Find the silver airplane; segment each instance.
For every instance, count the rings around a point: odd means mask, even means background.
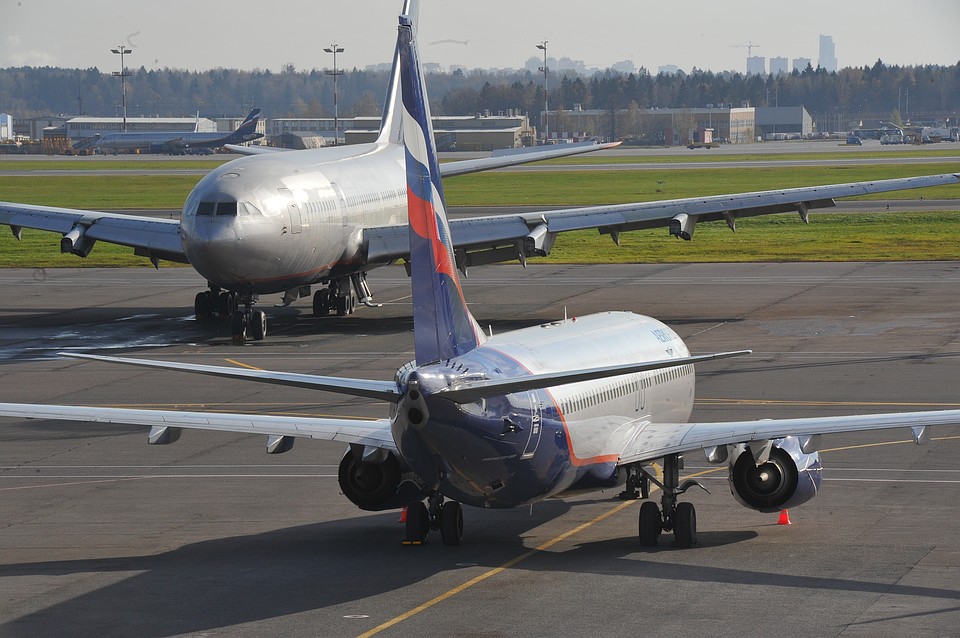
[[[376,399],[390,403],[390,417],[368,420],[0,403],[0,415],[19,418],[87,421],[151,426],[148,442],[161,445],[178,439],[183,428],[266,434],[268,454],[288,451],[297,436],[348,443],[338,474],[342,493],[361,509],[374,511],[407,507],[405,543],[418,545],[437,529],[445,545],[462,544],[464,504],[481,508],[510,508],[577,491],[624,488],[621,497],[645,499],[639,510],[639,543],[656,546],[663,532],[672,532],[677,547],[697,544],[697,517],[692,504],[679,498],[698,482],[679,478],[682,455],[702,452],[710,463],[728,466],[731,495],[747,508],[770,512],[801,505],[819,493],[822,468],[817,450],[825,434],[909,427],[918,443],[926,442],[930,428],[960,425],[960,410],[688,424],[694,401],[694,364],[750,353],[746,350],[692,356],[679,336],[667,324],[628,312],[599,313],[486,337],[469,311],[461,291],[451,230],[445,215],[442,184],[411,18],[401,15],[398,42],[402,64],[403,120],[413,307],[415,360],[400,368],[391,382],[88,355],[69,356],[284,385]],[[661,491],[660,504],[649,498],[654,485]],[[662,476],[649,464],[662,459]]]
[[[97,137],[91,145],[102,151],[126,151],[145,149],[154,152],[181,152],[193,148],[213,148],[229,145],[237,145],[264,137],[256,129],[262,111],[258,108],[252,110],[235,131],[229,133],[219,132],[175,131],[153,132],[124,132],[110,133]]]
[[[208,289],[196,295],[194,309],[197,320],[213,316],[230,317],[234,339],[263,339],[267,332],[267,314],[253,307],[260,295],[281,293],[284,306],[311,294],[314,316],[351,314],[358,304],[375,305],[365,274],[373,268],[411,258],[407,235],[407,192],[403,174],[404,156],[400,123],[399,66],[395,55],[379,136],[374,143],[309,150],[281,152],[243,151],[254,154],[228,162],[203,177],[185,200],[179,221],[79,210],[0,202],[0,223],[9,225],[18,238],[25,227],[62,233],[61,252],[87,256],[97,240],[128,246],[157,265],[161,259],[188,263],[208,281]],[[835,205],[835,198],[960,182],[954,174],[604,206],[594,206],[449,221],[457,266],[464,272],[472,266],[548,255],[559,233],[594,228],[618,242],[621,232],[665,226],[670,234],[689,241],[698,223],[723,220],[733,229],[738,218],[794,211],[806,222],[810,210]],[[566,145],[548,150],[442,164],[440,174],[445,177],[607,148],[614,145]]]

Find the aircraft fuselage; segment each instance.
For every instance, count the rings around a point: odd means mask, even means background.
[[[571,490],[614,488],[626,477],[616,466],[620,453],[636,435],[635,424],[661,422],[685,423],[692,412],[695,385],[693,367],[688,365],[500,396],[462,405],[443,399],[440,390],[461,379],[494,378],[689,356],[688,350],[678,335],[658,320],[625,312],[611,312],[541,325],[490,338],[486,343],[456,359],[399,371],[402,385],[415,380],[422,398],[412,400],[409,395],[398,405],[392,431],[402,456],[421,479],[456,501],[480,507],[505,508],[533,502]]]
[[[230,161],[202,178],[184,203],[181,220],[181,242],[191,265],[211,283],[230,290],[262,294],[280,292],[319,281],[333,274],[347,274],[366,269],[361,237],[363,227],[406,223],[407,211],[403,148],[396,144],[371,144],[251,156]]]

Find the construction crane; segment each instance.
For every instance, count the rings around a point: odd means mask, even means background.
[[[730,47],[737,48],[748,48],[748,57],[752,56],[752,49],[761,45],[755,45],[749,40],[747,44],[737,45],[729,45]]]

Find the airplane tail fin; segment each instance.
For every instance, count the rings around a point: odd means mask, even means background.
[[[377,142],[384,143],[402,144],[402,109],[400,83],[400,44],[398,39],[397,47],[394,55],[389,84],[384,104],[380,129]],[[419,0],[404,0],[401,15],[408,16],[415,26],[419,16]]]
[[[235,131],[235,133],[243,134],[255,132],[261,112],[261,109],[255,107],[248,115],[238,127]]]
[[[402,134],[405,147],[410,251],[416,363],[422,365],[459,356],[477,347],[483,340],[483,333],[467,308],[458,277],[451,237],[445,211],[443,192],[428,102],[411,20],[408,15],[400,16],[400,26],[398,39],[399,71],[402,99]]]

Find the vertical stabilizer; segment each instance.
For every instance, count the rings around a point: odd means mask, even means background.
[[[400,72],[399,51],[400,44],[399,39],[393,60],[387,92],[382,112],[381,124],[377,142],[382,143],[402,144],[402,108],[399,76]],[[419,16],[419,0],[404,0],[401,15],[409,17],[415,26]]]
[[[402,89],[402,120],[406,162],[408,213],[416,361],[418,366],[455,357],[475,348],[483,341],[482,332],[468,310],[460,287],[450,233],[445,213],[443,193],[427,97],[410,16],[401,16],[397,48],[400,55],[400,81]]]

